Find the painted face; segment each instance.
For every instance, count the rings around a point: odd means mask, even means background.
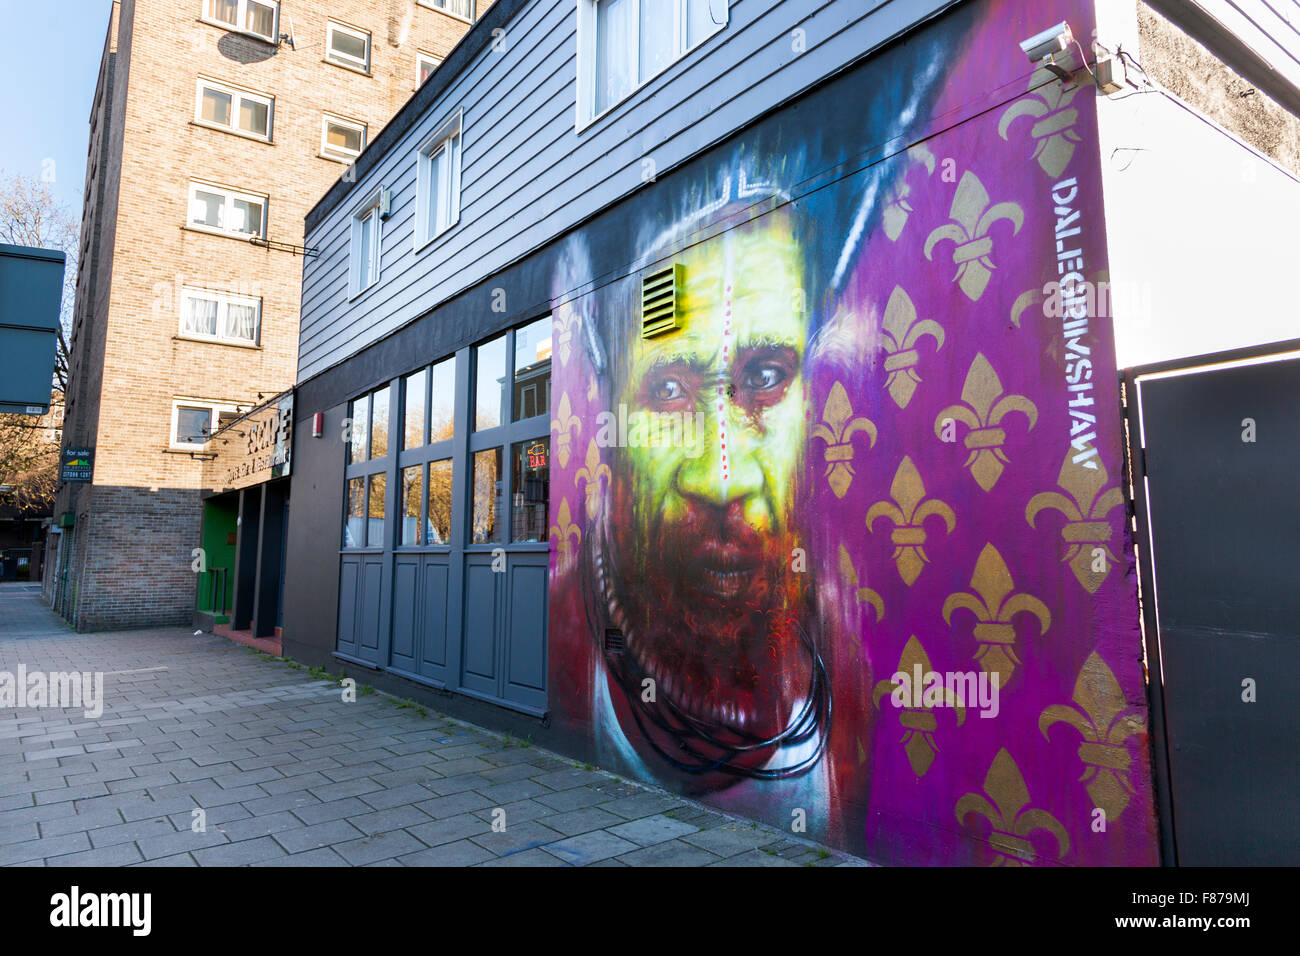
[[[805,442],[805,392],[802,370],[805,346],[801,255],[785,214],[775,213],[691,248],[676,259],[684,269],[679,331],[634,341],[619,396],[633,424],[628,444],[617,456],[613,491],[614,533],[618,545],[621,603],[629,618],[628,646],[640,664],[689,715],[750,733],[769,733],[790,717],[785,711],[807,671],[785,661],[796,639],[791,619],[799,585],[791,571],[793,497]],[[670,440],[635,441],[636,419],[661,423],[649,433]]]

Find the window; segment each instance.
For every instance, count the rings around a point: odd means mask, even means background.
[[[349,163],[362,152],[366,144],[366,124],[329,113],[325,113],[322,122],[321,156]]]
[[[376,189],[364,202],[353,218],[350,252],[350,297],[355,297],[378,281],[380,270],[381,214],[380,205],[383,191],[381,187]]]
[[[199,78],[197,82],[195,123],[266,141],[271,141],[274,106],[274,98],[209,79]]]
[[[193,228],[244,238],[264,238],[266,234],[267,210],[267,196],[242,192],[218,185],[195,181],[189,186],[189,204],[188,225]]]
[[[429,77],[441,62],[441,58],[435,56],[423,51],[418,51],[416,58],[416,87],[421,86]]]
[[[578,0],[578,128],[581,128],[725,26],[728,21],[728,0]]]
[[[205,21],[257,37],[272,43],[278,42],[277,29],[278,25],[279,3],[272,0],[204,0],[204,12],[202,17]]]
[[[386,501],[389,454],[389,419],[392,388],[386,385],[352,401],[348,409],[348,429],[345,433],[347,493],[343,531],[345,548],[386,547]],[[398,489],[401,496],[396,506],[399,513],[404,511],[403,499],[410,493],[404,480]],[[398,524],[402,534],[406,534],[404,521]]]
[[[171,445],[176,448],[201,449],[220,425],[229,421],[229,414],[237,412],[236,406],[206,402],[199,400],[178,399],[173,402],[171,420]]]
[[[327,61],[363,72],[370,73],[370,52],[371,36],[369,32],[348,26],[331,20],[327,22],[326,49],[325,57]]]
[[[506,351],[506,336],[502,335],[474,348],[474,360],[476,380],[474,422],[474,430],[479,431],[498,427],[502,422],[502,415],[506,401],[506,390],[504,386],[504,371]]]
[[[257,345],[260,337],[260,321],[261,301],[257,298],[198,289],[187,288],[182,291],[180,325],[180,336],[245,345]]]
[[[474,11],[474,0],[417,0],[420,5],[440,10],[467,20],[472,20]]]
[[[461,115],[459,111],[421,145],[419,152],[418,167],[416,249],[429,242],[458,221],[459,207],[461,152]]]
[[[550,315],[515,331],[514,374],[514,397],[512,409],[512,422],[550,413],[551,357],[552,341]]]

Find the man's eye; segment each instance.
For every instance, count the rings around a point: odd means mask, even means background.
[[[660,381],[652,390],[652,398],[659,402],[670,402],[679,400],[685,396],[685,387],[681,381],[672,377]]]
[[[757,391],[767,391],[778,387],[786,381],[787,375],[784,369],[774,365],[765,365],[748,371],[745,376],[742,383],[743,387]]]

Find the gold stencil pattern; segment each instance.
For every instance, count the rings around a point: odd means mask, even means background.
[[[868,437],[868,448],[874,446],[877,436],[876,425],[865,417],[855,417],[846,391],[841,382],[837,381],[831,387],[823,410],[822,421],[815,426],[812,437],[825,442],[824,460],[827,466],[824,474],[830,487],[838,498],[843,498],[847,492],[855,473],[852,466],[853,450],[852,437],[860,431]]]
[[[950,209],[950,221],[935,228],[927,237],[923,250],[927,259],[932,260],[934,248],[941,241],[948,240],[953,242],[952,260],[957,269],[954,279],[968,298],[976,302],[985,290],[995,267],[991,259],[993,240],[988,234],[993,224],[1003,218],[1013,224],[1013,234],[1018,234],[1023,222],[1023,211],[1018,204],[1010,202],[992,203],[985,187],[973,172],[966,171],[959,182]]]
[[[913,771],[921,778],[930,768],[938,749],[932,737],[937,725],[936,707],[927,705],[922,701],[920,706],[899,707],[899,722],[905,732],[901,740]],[[931,673],[931,664],[923,646],[916,636],[912,635],[904,647],[895,672],[906,674],[911,680],[919,663],[921,674]],[[873,691],[873,701],[878,709],[883,699],[893,694],[898,684],[891,679],[878,682]],[[955,695],[945,687],[944,704],[955,711],[957,727],[965,722],[966,707],[957,705]],[[914,706],[921,698],[921,688],[912,687],[910,697]]]
[[[556,543],[559,554],[566,559],[573,557],[582,537],[581,529],[573,522],[567,498],[563,498],[557,511],[557,523],[550,526],[550,533],[552,538]]]
[[[1007,140],[1010,127],[1019,117],[1029,117],[1035,120],[1028,133],[1035,145],[1032,157],[1053,180],[1059,178],[1073,156],[1076,144],[1083,142],[1080,134],[1072,128],[1078,122],[1078,110],[1069,105],[1082,87],[1078,85],[1067,86],[1057,80],[1048,70],[1034,71],[1029,80],[1030,95],[1016,101],[1004,112],[999,121],[998,132],[1003,140]]]
[[[582,423],[578,416],[573,414],[568,392],[562,393],[557,412],[557,418],[551,421],[551,431],[557,434],[556,455],[562,468],[567,466],[571,454],[572,442],[581,433]]]
[[[885,386],[898,407],[903,408],[908,405],[921,379],[915,368],[920,359],[916,345],[926,335],[934,339],[936,352],[943,347],[945,336],[943,328],[933,319],[919,319],[913,302],[901,286],[895,286],[888,301],[882,321],[882,336],[887,353],[884,365],[887,375]]]
[[[594,438],[589,441],[584,466],[577,471],[574,477],[575,487],[581,486],[584,493],[586,513],[589,519],[593,519],[598,515],[600,500],[600,478],[604,476],[607,484],[612,478],[611,468],[602,462],[598,445]]]
[[[874,533],[874,523],[881,516],[888,518],[895,526],[891,533],[891,541],[896,546],[891,558],[895,563],[902,579],[909,587],[913,584],[929,560],[923,547],[927,539],[924,523],[927,518],[936,515],[943,519],[947,533],[951,533],[956,524],[956,515],[947,503],[937,498],[927,498],[924,483],[911,458],[907,455],[901,461],[891,484],[890,493],[893,501],[883,500],[874,503],[867,512],[866,521],[869,532]]]
[[[1003,748],[998,751],[984,780],[984,794],[967,793],[956,802],[955,811],[958,822],[964,826],[967,817],[972,813],[985,817],[993,827],[988,841],[996,854],[994,866],[1022,866],[1036,861],[1033,846],[1028,838],[1035,830],[1045,830],[1055,838],[1058,858],[1067,854],[1070,844],[1068,833],[1056,817],[1043,809],[1027,809],[1031,799],[1021,771],[1007,750]]]
[[[838,547],[838,559],[841,576],[846,585],[854,589],[854,597],[860,603],[865,602],[874,608],[876,620],[881,620],[884,616],[884,609],[883,600],[877,592],[868,586],[860,585],[858,574],[846,547],[842,542]]]
[[[1071,450],[1065,457],[1057,483],[1067,495],[1052,491],[1038,493],[1029,502],[1024,516],[1032,528],[1037,515],[1043,510],[1052,509],[1059,511],[1067,520],[1060,530],[1067,547],[1063,561],[1068,562],[1078,582],[1088,593],[1095,593],[1109,574],[1111,565],[1119,560],[1111,551],[1109,544],[1115,532],[1107,517],[1110,511],[1124,504],[1123,493],[1118,485],[1102,492],[1110,478],[1100,458],[1091,459],[1098,467],[1089,469],[1073,463]],[[1100,548],[1101,556],[1093,553]]]
[[[999,688],[1006,688],[1020,662],[1016,654],[1016,635],[1012,620],[1017,614],[1028,612],[1036,617],[1040,625],[1040,636],[1046,632],[1051,622],[1051,613],[1042,601],[1028,593],[1014,592],[1014,582],[1002,556],[991,543],[985,545],[977,561],[971,580],[972,592],[954,593],[945,600],[942,610],[944,620],[951,626],[952,613],[961,608],[971,611],[977,619],[973,634],[979,645],[975,657],[985,672],[999,674]]]
[[[905,173],[897,178],[897,185],[890,189],[882,214],[882,227],[887,237],[892,241],[896,241],[901,234],[911,214],[914,210],[910,203],[911,190]],[[918,144],[905,152],[912,164],[923,166],[929,174],[933,174],[935,167],[935,157],[924,144]]]
[[[961,394],[962,403],[945,407],[935,419],[934,428],[937,437],[943,438],[947,420],[960,422],[969,428],[963,442],[970,453],[964,463],[984,492],[992,490],[1009,461],[1002,447],[1007,437],[1005,429],[1000,427],[1005,417],[1012,412],[1021,412],[1028,421],[1028,429],[1032,431],[1037,419],[1037,407],[1025,396],[1016,394],[1006,395],[1001,382],[992,366],[982,353],[977,353],[968,371]]]
[[[1047,739],[1049,727],[1061,721],[1075,728],[1083,738],[1078,753],[1086,768],[1081,778],[1094,805],[1102,809],[1108,821],[1118,818],[1128,804],[1134,789],[1129,776],[1132,760],[1125,742],[1131,737],[1145,734],[1145,729],[1139,717],[1130,710],[1114,674],[1094,650],[1084,662],[1074,685],[1073,700],[1077,706],[1051,705],[1039,717],[1039,730]]]

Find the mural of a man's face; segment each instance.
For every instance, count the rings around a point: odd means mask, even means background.
[[[791,569],[791,551],[798,544],[791,518],[805,440],[805,389],[802,371],[806,338],[802,255],[785,214],[775,213],[688,249],[675,259],[684,271],[677,332],[634,341],[619,373],[617,398],[630,414],[679,415],[700,429],[685,441],[619,449],[614,468],[612,527],[619,558],[615,587],[628,624],[627,646],[640,668],[685,717],[740,737],[770,737],[786,727],[791,709],[808,686],[808,662],[799,650],[796,626],[800,578]]]

